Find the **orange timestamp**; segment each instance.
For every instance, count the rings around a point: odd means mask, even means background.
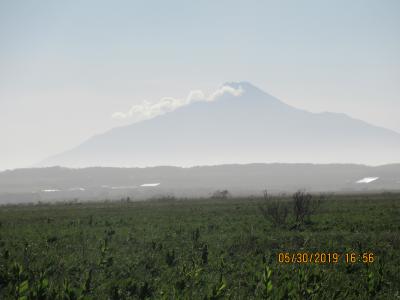
[[[343,253],[335,252],[279,252],[277,256],[277,262],[285,264],[334,264],[343,263],[350,264],[361,263],[370,264],[376,261],[376,255],[371,252],[364,252],[360,253],[354,252]]]

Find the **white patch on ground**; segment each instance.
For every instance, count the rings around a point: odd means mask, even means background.
[[[47,192],[45,193],[50,192],[58,192],[61,190],[57,189],[45,189],[43,190],[41,191],[43,192]]]
[[[158,186],[161,184],[159,183],[146,183],[139,186],[144,187],[153,187]]]
[[[356,183],[369,183],[377,180],[378,179],[380,178],[378,177],[366,177],[362,179],[357,181]]]

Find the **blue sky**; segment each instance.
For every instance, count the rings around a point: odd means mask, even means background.
[[[131,106],[146,100],[154,102],[165,96],[184,98],[192,90],[200,89],[209,93],[225,82],[247,80],[291,105],[315,112],[326,111],[342,112],[374,124],[400,131],[400,1],[126,1],[0,1],[0,135],[2,142],[0,153],[0,169],[28,166],[47,156],[70,148],[94,134],[131,121],[110,118],[115,111],[127,111]]]

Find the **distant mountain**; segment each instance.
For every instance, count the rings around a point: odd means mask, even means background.
[[[304,164],[249,164],[247,165],[226,165],[185,168],[175,167],[129,168],[113,168],[97,167],[78,169],[72,169],[56,167],[27,169],[19,169],[11,171],[0,172],[0,203],[33,202],[47,200],[69,200],[73,199],[88,200],[118,199],[129,196],[133,200],[172,195],[179,197],[208,197],[216,190],[227,189],[234,195],[261,195],[262,189],[268,189],[270,193],[294,192],[298,189],[305,189],[312,192],[355,192],[400,191],[400,164],[396,164],[373,167],[361,165],[347,164],[328,164],[324,165]]]
[[[400,134],[350,117],[344,114],[332,113],[312,113],[292,107],[264,92],[247,82],[226,83],[225,86],[241,91],[240,96],[227,93],[223,94],[214,101],[193,103],[157,117],[127,126],[115,128],[103,134],[94,136],[73,149],[49,158],[40,163],[40,167],[57,165],[71,167],[100,166],[137,166],[141,167],[166,165],[183,166],[262,162],[319,163],[355,163],[375,165],[400,161]]]

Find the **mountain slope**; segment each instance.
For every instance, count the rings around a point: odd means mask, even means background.
[[[349,163],[380,164],[400,161],[400,134],[353,119],[343,114],[329,113],[312,113],[292,107],[271,96],[246,82],[225,84],[233,89],[241,89],[242,93],[238,97],[228,93],[211,102],[197,102],[174,111],[139,123],[113,129],[101,135],[95,136],[73,149],[47,159],[40,164],[44,166],[59,165],[71,167],[94,166],[145,166],[168,165],[184,166],[232,163],[277,162]]]

